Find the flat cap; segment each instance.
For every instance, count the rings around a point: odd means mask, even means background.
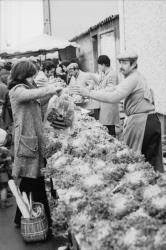
[[[128,51],[126,50],[122,52],[117,56],[118,61],[119,60],[128,60],[133,59],[137,60],[138,58],[138,57],[137,53],[133,51]]]

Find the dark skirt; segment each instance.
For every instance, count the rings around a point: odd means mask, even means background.
[[[39,202],[43,204],[45,209],[45,211],[48,221],[49,226],[51,226],[51,219],[49,206],[47,197],[45,187],[44,177],[40,177],[36,179],[24,177],[21,180],[20,184],[20,188],[19,186],[21,192],[25,192],[29,198],[30,191],[32,194],[32,200],[35,202]],[[21,221],[21,217],[22,215],[18,207],[17,208],[14,222],[18,225],[20,225]]]
[[[145,157],[145,160],[149,162],[154,168],[155,171],[164,172],[163,163],[162,153],[161,134],[161,124],[157,114],[149,114],[147,118],[146,127],[145,125],[145,130],[142,147],[142,153]]]

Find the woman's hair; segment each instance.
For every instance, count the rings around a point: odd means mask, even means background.
[[[26,78],[27,78],[31,77],[35,75],[37,71],[35,66],[32,62],[27,60],[28,61],[21,61],[14,65],[11,71],[10,78],[9,88],[8,86],[9,90],[18,84],[26,82]]]

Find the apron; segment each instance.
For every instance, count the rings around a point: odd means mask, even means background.
[[[125,112],[127,116],[126,123],[124,127],[124,140],[127,145],[135,151],[140,152],[141,154],[142,149],[142,145],[144,137],[145,130],[147,119],[149,113],[154,113],[154,107],[152,103],[152,98],[151,93],[147,86],[145,79],[136,71],[134,71],[132,75],[131,73],[131,78],[133,74],[135,75],[134,80],[137,81],[137,85],[133,91],[129,96],[127,96],[124,102],[124,106]]]
[[[153,103],[153,98],[151,93],[147,86],[146,81],[142,75],[138,72],[134,70],[132,77],[133,77],[133,81],[137,81],[137,84],[133,91],[126,98],[124,103],[124,107],[127,117],[126,123],[124,127],[124,140],[127,145],[135,151],[145,155],[145,160],[149,162],[153,166],[155,171],[163,172],[161,146],[161,128],[159,120],[156,117],[155,111]]]
[[[143,140],[144,136],[146,123],[147,119],[148,113],[141,113],[139,114],[133,114],[127,117],[126,122],[124,126],[123,137],[124,135],[124,142],[131,148],[135,151],[140,152],[141,154]]]

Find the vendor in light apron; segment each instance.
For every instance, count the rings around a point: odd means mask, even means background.
[[[108,131],[109,134],[115,137],[116,137],[115,127],[119,124],[119,104],[117,103],[108,103],[100,102],[100,109],[99,120],[103,125],[107,127]],[[110,58],[106,55],[100,55],[97,62],[98,62],[98,67],[102,74],[101,73],[100,83],[99,83],[101,91],[102,90],[109,91],[110,87],[111,89],[118,84],[118,78],[116,72],[114,72],[111,66],[111,62]]]
[[[121,82],[112,92],[100,91],[88,91],[84,88],[77,87],[73,90],[83,96],[86,96],[92,99],[108,103],[115,103],[119,102],[124,99],[124,108],[127,118],[124,130],[124,140],[127,145],[134,150],[144,154],[146,160],[153,166],[155,171],[163,172],[162,152],[161,143],[161,125],[157,115],[154,108],[152,95],[150,90],[147,85],[146,81],[142,74],[137,71],[137,59],[138,57],[136,53],[124,51],[118,58],[120,66],[120,72],[123,74],[124,78]]]

